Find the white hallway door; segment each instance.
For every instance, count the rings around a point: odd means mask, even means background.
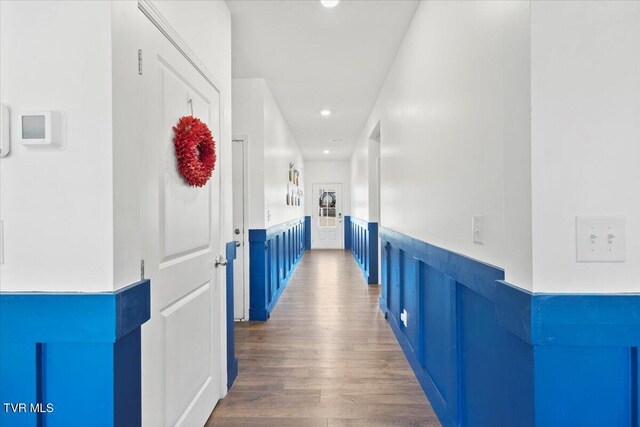
[[[143,249],[146,277],[151,279],[151,319],[142,327],[142,387],[143,425],[147,427],[174,426],[203,426],[222,393],[222,339],[223,312],[222,267],[216,268],[214,260],[222,251],[220,231],[220,193],[221,185],[219,140],[221,133],[221,94],[214,83],[205,78],[198,70],[150,20],[140,12],[140,32],[143,51],[143,84],[145,128],[143,173],[141,209],[141,221],[144,231]],[[180,117],[193,114],[208,125],[217,144],[218,159],[212,177],[203,188],[189,187],[178,173],[174,152],[172,126],[176,125]]]
[[[344,226],[342,214],[342,184],[312,184],[313,193],[312,232],[312,249],[339,249],[343,248],[343,244]]]

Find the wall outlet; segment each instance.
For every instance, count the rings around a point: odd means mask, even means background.
[[[624,216],[576,216],[576,254],[578,262],[624,262],[626,258],[626,221]]]
[[[477,244],[484,244],[484,235],[483,237],[484,232],[483,227],[484,229],[484,215],[474,215],[472,218],[472,234],[473,242]]]
[[[408,315],[406,309],[404,309],[400,315],[400,318],[402,322],[403,323],[405,328],[408,326],[407,317]]]

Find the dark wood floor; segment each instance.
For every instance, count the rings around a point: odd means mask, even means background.
[[[236,350],[239,361],[239,375],[230,393],[218,403],[206,426],[439,426],[436,416],[424,395],[393,334],[378,307],[379,286],[367,286],[350,253],[341,250],[307,251],[294,273],[269,321],[236,323]]]

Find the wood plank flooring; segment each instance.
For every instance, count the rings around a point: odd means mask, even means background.
[[[342,250],[318,250],[305,253],[268,322],[244,322],[235,324],[237,355],[239,359],[239,375],[229,394],[218,404],[205,426],[415,426],[428,427],[440,425],[403,354],[401,349],[378,307],[379,286],[368,286],[350,253]]]

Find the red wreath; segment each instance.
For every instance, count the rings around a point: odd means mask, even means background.
[[[190,116],[181,117],[177,125],[173,127],[174,135],[173,139],[179,172],[189,185],[197,187],[203,187],[207,183],[211,176],[214,169],[216,160],[215,145],[211,132],[205,123],[203,123],[200,119]]]

